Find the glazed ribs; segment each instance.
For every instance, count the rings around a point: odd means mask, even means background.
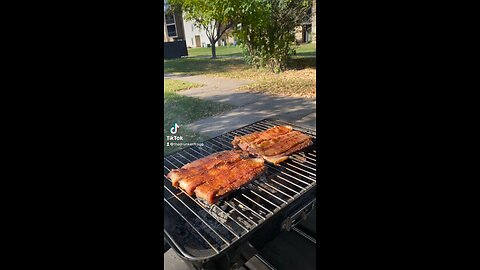
[[[262,132],[256,132],[242,136],[236,136],[232,142],[234,148],[239,148],[251,154],[261,157],[267,161],[276,165],[277,164],[287,159],[289,155],[305,148],[313,144],[311,137],[298,131],[294,131],[291,126],[276,126],[274,127]]]
[[[241,159],[240,152],[236,151],[222,151],[211,155],[197,160],[187,164],[181,168],[172,170],[167,176],[172,180],[172,185],[178,188],[181,183],[182,187],[185,191],[190,190],[185,188],[187,184],[185,179],[191,178],[197,175],[202,175],[208,170],[230,163],[238,161]],[[193,194],[193,190],[192,192],[187,192],[191,195]],[[180,180],[184,180],[182,185]]]
[[[263,159],[242,156],[242,152],[236,151],[223,151],[200,159],[186,165],[181,168],[172,170],[167,176],[171,179],[174,187],[183,189],[190,196],[194,194],[198,197],[212,204],[216,202],[220,198],[261,176],[265,170],[265,165]]]
[[[236,150],[219,152],[197,160],[190,163],[178,169],[174,169],[168,173],[167,177],[171,179],[174,187],[184,190],[190,196],[194,195],[211,204],[215,203],[221,198],[258,178],[266,171],[265,160],[275,165],[287,159],[289,155],[305,148],[313,144],[311,137],[301,132],[293,130],[292,126],[276,126],[262,132],[256,132],[242,136],[237,136],[233,139],[232,144]]]
[[[199,186],[195,190],[195,195],[200,198],[210,203],[215,203],[220,198],[236,190],[260,177],[264,172],[266,167],[262,158],[251,158],[249,159],[244,159],[229,166],[225,166],[217,176]]]

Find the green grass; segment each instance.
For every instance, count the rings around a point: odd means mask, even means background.
[[[175,74],[204,75],[218,75],[222,77],[236,78],[255,79],[250,77],[252,75],[252,71],[257,71],[246,64],[243,59],[237,59],[227,58],[219,59],[197,58],[182,58],[176,59],[164,60],[164,74],[170,73]],[[316,69],[316,58],[292,58],[288,63],[287,70]],[[260,72],[264,72],[266,70],[257,70]]]
[[[164,92],[167,94],[171,94],[177,91],[190,89],[191,88],[195,88],[203,86],[200,84],[193,83],[177,80],[168,79],[164,79]]]
[[[216,52],[217,56],[221,57],[230,56],[242,56],[242,48],[239,46],[234,47],[232,46],[219,46],[221,47],[216,47]],[[192,48],[188,49],[188,56],[191,57],[211,57],[211,48]]]
[[[297,57],[308,56],[316,56],[316,44],[310,43],[306,43],[308,44],[303,44],[299,46],[296,50],[296,55]]]
[[[243,69],[247,67],[242,59],[226,59],[216,59],[214,60],[206,58],[182,58],[180,59],[173,59],[164,61],[164,73],[175,73],[196,75],[217,73],[220,72],[227,72],[238,69]]]
[[[181,141],[172,141],[175,142],[192,143],[205,141],[206,138],[185,127],[188,124],[200,119],[218,114],[225,111],[233,109],[234,106],[224,103],[213,102],[185,96],[175,93],[178,91],[201,86],[201,85],[176,80],[164,79],[164,134],[165,138],[164,151],[164,156],[187,146],[167,146],[166,136],[172,136],[170,129],[176,122],[180,127],[175,135],[176,136],[182,136],[183,140]]]
[[[223,57],[242,56],[242,48],[239,44],[235,47],[231,46],[224,46],[216,47],[216,53],[219,58]],[[297,47],[295,57],[311,56],[315,56],[316,52],[316,48],[315,44],[302,44]],[[189,48],[188,53],[189,58],[202,57],[211,57],[211,48]]]

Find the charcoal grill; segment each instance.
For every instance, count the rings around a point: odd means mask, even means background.
[[[183,149],[165,157],[164,162],[164,239],[181,258],[188,262],[192,269],[235,269],[241,266],[252,257],[266,244],[283,230],[290,230],[312,210],[316,203],[316,131],[279,120],[265,119],[205,141],[203,146],[195,146]],[[233,149],[231,142],[235,136],[244,135],[257,131],[264,131],[276,125],[289,125],[297,130],[313,136],[313,145],[302,151],[291,156],[288,160],[277,165],[267,164],[267,175],[255,181],[228,196],[212,206],[206,204],[198,199],[172,187],[170,179],[165,176],[172,170],[198,159],[220,151]]]

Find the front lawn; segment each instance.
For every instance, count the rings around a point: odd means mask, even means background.
[[[219,57],[227,57],[236,56],[234,57],[242,56],[242,48],[239,46],[234,47],[232,46],[219,46],[221,47],[216,47],[216,55]],[[207,47],[205,48],[189,48],[188,51],[188,56],[191,57],[211,57],[211,48]]]
[[[216,53],[217,57],[242,57],[242,48],[241,44],[236,46],[222,46],[216,47]],[[310,56],[316,56],[316,45],[311,43],[301,44],[296,48],[296,55],[292,56],[295,58],[297,57]],[[188,48],[188,58],[205,57],[211,57],[211,48],[208,47],[204,48]]]
[[[287,71],[279,74],[276,74],[268,70],[261,69],[257,70],[245,64],[244,59],[228,58],[222,58],[213,60],[206,58],[187,58],[167,60],[164,61],[164,73],[175,73],[210,76],[253,80],[253,83],[242,88],[251,91],[256,91],[276,95],[315,98],[316,92],[316,58],[294,57],[288,63]],[[315,53],[312,49],[314,44],[306,44],[297,54],[305,55]]]
[[[316,44],[312,43],[307,43],[309,44],[303,44],[299,46],[296,50],[296,55],[297,57],[308,56],[316,56]]]
[[[212,116],[234,108],[234,106],[224,103],[213,102],[185,96],[175,93],[178,91],[201,86],[202,85],[176,80],[168,79],[164,79],[164,134],[165,138],[164,149],[164,156],[187,146],[167,146],[167,142],[173,142],[171,141],[167,141],[167,136],[181,136],[183,140],[181,141],[172,141],[176,143],[190,143],[201,142],[207,139],[187,128],[186,129],[185,125],[206,117]],[[179,126],[177,134],[170,134],[170,130],[176,122]]]

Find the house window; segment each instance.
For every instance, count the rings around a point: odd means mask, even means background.
[[[173,13],[170,13],[165,15],[165,22],[167,29],[167,35],[170,37],[177,37],[177,31],[175,22],[175,18]]]
[[[167,33],[169,37],[176,37],[177,35],[176,28],[175,24],[171,24],[173,25],[167,25]]]
[[[165,16],[165,20],[167,25],[169,24],[173,24],[175,23],[175,19],[173,14],[169,14],[167,15],[167,13]]]

